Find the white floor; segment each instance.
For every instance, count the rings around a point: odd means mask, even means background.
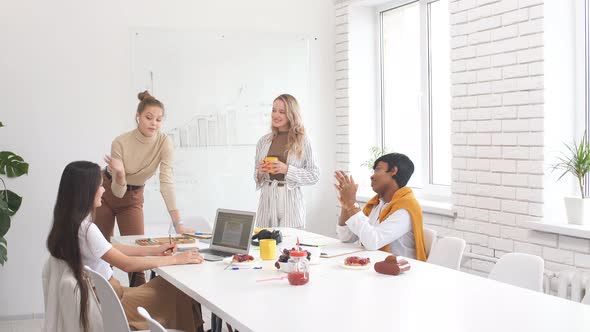
[[[44,320],[40,319],[33,319],[31,320],[26,320],[4,321],[0,321],[0,332],[41,332],[43,327]],[[205,322],[205,326],[204,327],[205,331],[211,327],[210,323],[210,319],[211,313],[207,308],[203,308],[203,318]],[[224,323],[223,332],[227,332],[228,331]]]
[[[3,332],[41,332],[42,330],[44,320],[40,319],[31,320],[27,320],[5,321],[0,321],[0,331]]]

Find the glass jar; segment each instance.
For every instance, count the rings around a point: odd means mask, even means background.
[[[288,280],[291,285],[304,285],[308,283],[309,279],[309,263],[307,257],[307,251],[292,250],[290,253],[290,257],[288,261],[289,265]]]

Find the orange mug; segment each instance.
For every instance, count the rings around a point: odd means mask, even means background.
[[[279,160],[278,157],[275,157],[269,156],[265,158],[264,159],[264,164],[265,162],[264,169],[268,172],[272,171],[271,170],[272,163]]]

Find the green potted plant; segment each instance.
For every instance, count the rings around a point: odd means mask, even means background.
[[[10,228],[11,218],[19,209],[23,198],[12,191],[7,189],[4,179],[0,176],[0,181],[2,185],[0,192],[0,265],[4,265],[7,260],[7,241],[4,237]],[[28,173],[29,165],[23,159],[23,158],[10,151],[0,151],[0,174],[8,177],[9,178],[16,178]],[[0,123],[0,127],[4,127],[1,121]]]
[[[558,159],[557,163],[553,165],[553,171],[558,170],[563,171],[558,180],[569,173],[576,177],[578,186],[580,191],[580,197],[574,197],[568,196],[564,197],[567,215],[569,224],[581,224],[590,223],[590,200],[585,196],[584,178],[590,171],[590,145],[587,138],[586,130],[581,140],[578,144],[575,140],[571,145],[565,144],[567,150]]]
[[[361,166],[366,167],[370,170],[373,170],[374,162],[380,157],[388,153],[390,153],[389,149],[387,147],[373,146],[369,149],[369,159],[362,163]]]

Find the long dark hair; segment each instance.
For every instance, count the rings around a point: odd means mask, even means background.
[[[66,262],[71,269],[77,281],[81,296],[80,317],[80,323],[84,331],[88,331],[88,302],[89,292],[87,284],[84,280],[84,267],[82,261],[78,235],[81,223],[93,211],[95,195],[101,183],[100,167],[94,163],[86,161],[76,161],[67,165],[62,174],[54,209],[53,224],[47,240],[47,246],[51,255]]]

